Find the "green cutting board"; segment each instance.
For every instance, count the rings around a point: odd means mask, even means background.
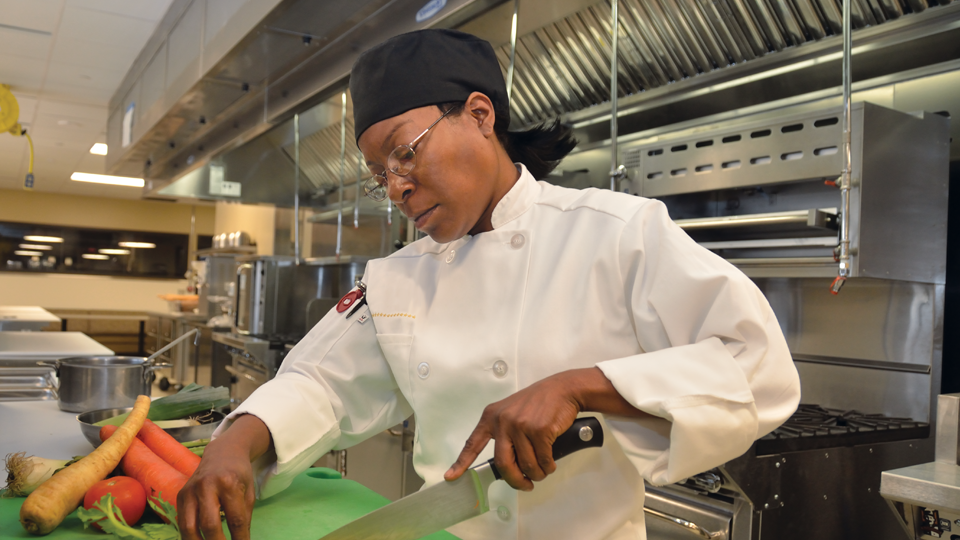
[[[301,473],[286,490],[270,498],[256,503],[253,514],[251,539],[317,540],[322,536],[363,515],[390,502],[385,498],[356,482],[338,478],[338,473],[329,469],[313,468]],[[0,499],[0,538],[37,538],[24,531],[19,522],[19,511],[24,498]],[[82,524],[74,511],[55,531],[43,538],[58,540],[107,538],[102,532],[83,529]],[[456,540],[455,536],[445,532],[440,532],[424,538],[431,540]]]

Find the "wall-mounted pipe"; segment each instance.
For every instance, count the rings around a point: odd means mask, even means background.
[[[510,49],[510,54],[506,80],[506,86],[508,102],[509,105],[512,94],[515,63],[518,17],[519,0],[514,0],[514,6],[511,26]]]
[[[346,134],[346,116],[347,112],[346,101],[346,92],[342,92],[341,97],[342,106],[341,111],[340,150],[340,171],[339,180],[338,199],[337,236],[335,254],[338,260],[341,254],[342,239],[343,201],[343,195],[345,176],[345,156]]]
[[[610,81],[611,103],[611,119],[610,130],[611,152],[610,187],[611,191],[617,191],[617,183],[623,176],[626,169],[618,164],[618,113],[617,109],[618,99],[618,52],[619,30],[618,0],[612,0],[612,18],[611,69]]]
[[[844,283],[851,273],[850,230],[850,198],[852,167],[852,151],[851,144],[852,121],[851,90],[852,79],[851,62],[852,41],[851,10],[850,2],[843,2],[843,26],[842,87],[843,97],[841,150],[843,163],[839,185],[841,192],[841,214],[838,277],[832,282],[831,291],[834,295],[838,294]]]
[[[358,159],[357,176],[355,194],[355,200],[353,221],[355,229],[359,229],[359,212],[361,201],[361,194],[362,188],[361,183],[363,175],[363,162],[364,162],[362,154],[358,154]]]
[[[301,256],[300,239],[299,189],[300,181],[300,132],[299,113],[294,116],[294,163],[295,167],[294,184],[294,256],[296,264],[299,265]]]

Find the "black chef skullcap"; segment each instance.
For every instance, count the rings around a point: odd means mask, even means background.
[[[416,108],[450,102],[464,101],[473,92],[480,92],[489,97],[493,104],[496,115],[509,118],[509,106],[505,84],[498,60],[490,43],[475,36],[459,31],[443,29],[426,29],[396,36],[362,53],[353,66],[350,78],[356,139],[373,124]]]

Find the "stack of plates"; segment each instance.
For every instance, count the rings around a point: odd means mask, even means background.
[[[101,345],[91,338],[80,332],[0,332],[0,401],[49,400],[58,400],[57,388],[58,384],[53,363],[59,359],[80,356],[113,356],[113,351]]]
[[[37,361],[0,360],[0,401],[47,400],[54,400],[58,399],[57,390],[57,378],[53,367],[37,365]]]

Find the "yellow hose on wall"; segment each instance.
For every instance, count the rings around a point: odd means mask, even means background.
[[[28,190],[32,190],[34,183],[33,167],[34,165],[34,150],[31,138],[27,132],[19,123],[19,106],[15,96],[11,93],[9,85],[0,84],[0,133],[5,131],[15,136],[26,136],[30,152],[28,171],[24,183],[24,189]]]

